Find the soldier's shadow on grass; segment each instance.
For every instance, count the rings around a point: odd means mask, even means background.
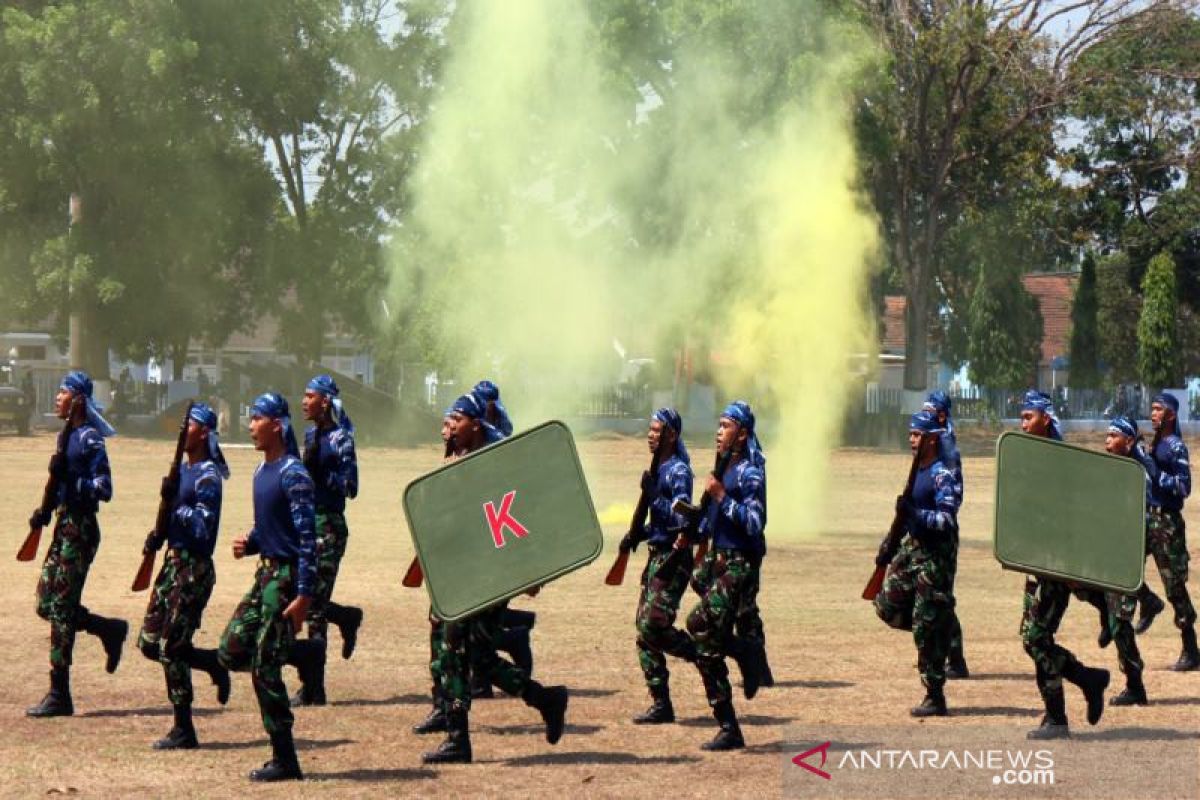
[[[1094,731],[1080,731],[1072,730],[1072,738],[1083,741],[1158,741],[1181,740],[1195,740],[1200,739],[1200,731],[1188,731],[1176,729],[1124,727]]]
[[[622,752],[554,752],[508,759],[495,762],[511,767],[520,767],[550,765],[579,765],[586,764],[609,765],[666,765],[694,763],[703,760],[698,756],[685,755],[663,756],[640,756],[634,753]]]
[[[405,781],[424,779],[433,779],[437,777],[437,772],[429,769],[360,769],[330,773],[305,773],[306,780],[319,782],[340,780],[360,782],[382,782]]]
[[[1169,698],[1150,698],[1149,705],[1154,706],[1158,705],[1169,706],[1200,705],[1200,697],[1173,697]]]
[[[173,712],[170,706],[156,706],[152,707],[123,709],[102,709],[85,712],[78,716],[88,718],[118,718],[140,716],[158,717],[163,716],[172,716]],[[204,717],[223,713],[223,709],[207,708],[193,708],[192,712],[194,716]]]
[[[801,742],[780,740],[772,742],[749,744],[744,748],[744,752],[755,754],[786,753],[797,755],[810,749],[813,745],[813,741]],[[884,747],[884,743],[876,742],[844,742],[834,740],[832,744],[835,751],[861,750],[874,750]]]
[[[427,705],[431,703],[431,696],[427,694],[415,694],[396,695],[386,698],[356,698],[330,701],[328,705],[340,707],[369,707],[399,705]]]
[[[611,696],[617,694],[619,690],[611,689],[589,688],[580,688],[570,687],[569,691],[572,697],[589,698],[597,698]]]
[[[981,717],[992,716],[1015,717],[1027,717],[1034,718],[1043,713],[1039,710],[1027,707],[995,706],[951,706],[948,715],[958,717]]]
[[[545,724],[527,724],[506,726],[488,725],[479,725],[479,730],[489,734],[502,736],[513,735],[543,735],[545,731]],[[591,735],[603,730],[604,726],[596,725],[583,725],[567,723],[564,727],[564,734],[579,735]]]
[[[202,749],[218,751],[247,749],[266,748],[270,747],[270,740],[265,738],[245,741],[204,741],[200,744]],[[296,739],[295,743],[298,751],[330,749],[350,744],[355,744],[357,740],[343,739],[313,740],[309,739]]]
[[[830,689],[849,688],[857,685],[852,682],[836,680],[805,680],[793,679],[791,680],[777,680],[772,687],[764,687],[759,691],[764,691],[768,692],[772,689],[802,688],[809,689]]]
[[[744,726],[772,726],[785,725],[794,722],[796,718],[753,714],[738,715],[738,722]],[[711,716],[705,716],[677,720],[680,726],[691,728],[715,728],[716,724]]]
[[[981,673],[972,671],[969,678],[965,681],[970,682],[988,680],[1027,681],[1032,682],[1035,678],[1033,670],[1024,673],[1018,672],[1009,672]]]

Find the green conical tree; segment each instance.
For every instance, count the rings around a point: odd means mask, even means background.
[[[1142,282],[1143,305],[1137,328],[1138,348],[1138,368],[1142,383],[1155,389],[1181,385],[1177,319],[1177,295],[1175,265],[1169,253],[1163,252],[1151,259]]]
[[[976,289],[969,307],[969,330],[968,334],[969,374],[972,382],[991,389],[1011,389],[1027,386],[1035,376],[1043,330],[1043,324],[1036,300],[1024,288],[1017,273],[981,267]]]
[[[1070,357],[1069,382],[1073,388],[1098,388],[1102,382],[1099,368],[1098,301],[1096,266],[1092,253],[1088,251],[1082,262],[1078,286],[1075,293],[1071,314],[1072,326],[1069,349]]]

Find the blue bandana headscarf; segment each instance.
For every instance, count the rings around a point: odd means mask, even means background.
[[[498,386],[490,380],[482,380],[474,386],[471,392],[486,410],[489,403],[494,407],[497,417],[495,427],[506,437],[512,434],[513,424],[504,405],[500,402],[500,391]]]
[[[274,392],[266,392],[257,397],[251,407],[252,416],[259,416],[279,420],[282,426],[285,445],[288,453],[297,458],[301,457],[291,422],[288,404],[285,398]]]
[[[333,419],[338,428],[352,436],[355,431],[354,425],[345,411],[338,386],[331,376],[323,374],[311,379],[306,388],[319,393],[330,399],[333,412]]]
[[[72,371],[65,376],[60,386],[76,396],[83,396],[85,400],[87,421],[104,437],[110,437],[115,435],[116,431],[102,416],[102,408],[97,405],[93,398],[93,382],[86,372],[80,371]]]
[[[490,444],[505,438],[503,433],[486,421],[486,403],[481,401],[475,394],[465,394],[456,399],[449,410],[453,413],[460,413],[470,418],[478,420],[484,431],[486,444]]]
[[[1136,438],[1138,433],[1136,421],[1126,416],[1115,416],[1110,422],[1108,430],[1122,435],[1128,438]]]
[[[1174,395],[1167,393],[1161,393],[1153,397],[1151,402],[1159,404],[1171,409],[1173,413],[1178,414],[1179,404],[1178,400]]]
[[[756,466],[763,467],[766,460],[755,432],[755,417],[749,405],[741,400],[730,403],[724,410],[721,416],[732,420],[747,432],[747,449],[750,460]]]
[[[910,419],[910,431],[919,431],[924,434],[940,434],[945,432],[945,428],[939,421],[936,412],[925,409],[913,414]]]
[[[1031,410],[1038,411],[1047,415],[1050,420],[1050,438],[1061,441],[1063,437],[1060,428],[1059,422],[1055,414],[1052,399],[1044,393],[1030,388],[1025,394],[1022,405],[1022,411]]]
[[[219,446],[218,423],[218,417],[215,411],[207,404],[200,402],[192,403],[188,418],[207,428],[206,439],[210,458],[216,466],[222,477],[228,479],[230,475],[230,470]]]
[[[923,407],[936,413],[944,413],[949,417],[952,407],[952,400],[943,390],[935,390],[928,395]]]
[[[690,464],[690,457],[682,437],[682,418],[676,410],[668,407],[663,407],[654,412],[652,419],[657,420],[665,426],[669,427],[676,433],[675,455],[686,464]]]

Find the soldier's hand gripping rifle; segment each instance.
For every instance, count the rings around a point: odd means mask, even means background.
[[[920,462],[928,434],[922,434],[914,453],[905,487],[902,493],[897,499],[895,515],[889,530],[880,546],[876,561],[876,568],[862,592],[862,598],[872,602],[881,590],[888,565],[898,550],[905,531],[907,519],[903,509],[911,499],[914,485]]]
[[[174,452],[174,456],[167,474],[163,481],[163,489],[160,493],[160,502],[154,528],[147,538],[143,550],[143,558],[130,590],[136,592],[141,591],[149,587],[151,581],[156,553],[165,541],[169,531],[170,521],[178,491],[181,464],[189,426],[190,416],[194,401],[189,401],[183,415]]]
[[[422,584],[424,579],[422,566],[418,557],[414,557],[402,579],[402,585],[407,588],[419,588]],[[444,461],[449,460],[453,455],[455,448],[455,441],[453,435],[445,440]]]
[[[57,503],[60,485],[66,470],[66,452],[67,442],[78,410],[85,399],[82,394],[76,394],[73,398],[63,427],[57,439],[56,450],[49,463],[49,474],[44,489],[41,503],[30,518],[30,530],[16,556],[18,561],[30,561],[34,559],[38,550],[43,526],[48,522]]]
[[[645,536],[644,527],[647,513],[652,502],[660,464],[664,437],[660,435],[656,448],[653,453],[648,472],[649,480],[643,477],[640,496],[631,520],[628,531],[621,543],[617,557],[607,574],[604,581],[606,585],[615,586],[622,584],[631,553]]]
[[[700,539],[699,543],[692,566],[698,566],[706,556],[709,542],[707,538],[699,539],[699,526],[702,520],[706,518],[713,498],[705,491],[698,506],[690,504],[682,500],[676,500],[672,507],[672,511],[684,517],[687,523],[681,534],[683,540],[677,539],[671,559],[682,558],[679,554],[687,552],[687,544]],[[717,453],[711,475],[718,480],[722,479],[732,457],[732,450]],[[664,567],[663,574],[670,575],[669,571]]]

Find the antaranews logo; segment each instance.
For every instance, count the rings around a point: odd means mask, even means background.
[[[806,763],[805,759],[817,753],[820,753],[820,767],[824,767],[826,763],[828,750],[831,745],[831,741],[825,742],[797,755],[792,758],[792,763],[826,780],[830,780],[832,776],[824,770]]]
[[[1054,757],[1050,750],[964,749],[931,749],[848,749],[842,754],[832,769],[859,772],[894,770],[935,770],[967,771],[974,770],[992,772],[991,784],[1012,786],[1049,785],[1055,784]],[[832,744],[831,740],[815,746],[791,758],[793,764],[825,780],[832,780],[832,774],[824,770]],[[816,767],[807,761],[819,754],[821,763]]]

